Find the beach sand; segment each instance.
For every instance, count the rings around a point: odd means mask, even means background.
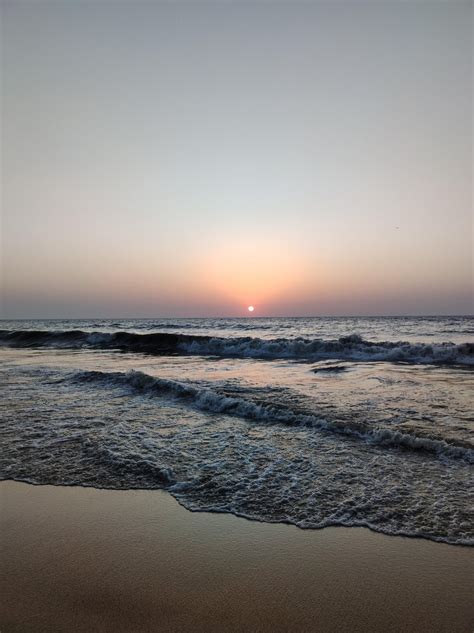
[[[0,483],[1,520],[1,632],[97,632],[229,631],[412,632],[472,632],[474,619],[471,596],[474,567],[473,550],[423,540],[381,535],[362,528],[330,528],[316,531],[302,530],[290,525],[258,523],[228,515],[189,512],[163,491],[115,491],[30,485],[12,482]]]

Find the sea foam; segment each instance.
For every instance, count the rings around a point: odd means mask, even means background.
[[[474,464],[474,447],[452,444],[443,439],[399,431],[392,429],[376,427],[354,422],[328,420],[320,416],[278,406],[260,404],[244,398],[231,397],[208,388],[197,386],[193,384],[155,377],[139,371],[116,372],[84,371],[76,373],[71,379],[75,381],[115,386],[130,389],[137,394],[152,396],[171,396],[203,411],[214,413],[222,413],[260,422],[282,424],[293,426],[305,426],[358,439],[373,444],[426,452],[442,458],[461,459]]]

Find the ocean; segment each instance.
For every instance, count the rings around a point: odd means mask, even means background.
[[[185,507],[194,511],[226,512],[265,522],[286,522],[305,528],[332,526],[364,526],[382,533],[422,537],[459,545],[474,544],[472,465],[474,461],[474,317],[264,318],[239,319],[34,320],[0,321],[0,413],[1,435],[0,478],[40,484],[89,486],[116,489],[166,489]]]

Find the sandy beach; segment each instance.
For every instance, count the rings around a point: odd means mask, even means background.
[[[77,631],[315,631],[471,632],[474,621],[471,594],[474,566],[472,549],[435,543],[426,540],[384,536],[362,528],[331,528],[313,531],[280,524],[264,524],[222,514],[192,513],[181,507],[170,495],[161,491],[109,491],[81,488],[35,486],[12,482],[1,482],[2,632]]]

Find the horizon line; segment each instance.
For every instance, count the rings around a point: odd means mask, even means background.
[[[145,320],[187,320],[191,319],[195,320],[218,319],[246,319],[250,320],[263,319],[313,319],[331,318],[335,319],[340,318],[444,318],[474,318],[474,313],[470,314],[385,314],[381,315],[369,314],[325,315],[281,315],[267,316],[263,315],[227,316],[164,316],[142,317],[137,316],[131,317],[108,316],[88,317],[0,317],[0,321],[66,321],[111,320],[122,321]]]

